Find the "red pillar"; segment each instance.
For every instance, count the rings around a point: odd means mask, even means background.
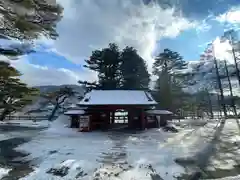
[[[110,111],[106,111],[106,121],[105,119],[106,123],[106,128],[108,129],[110,125]]]
[[[142,127],[142,130],[144,130],[146,126],[145,115],[143,110],[141,110],[141,115],[140,115]]]
[[[115,111],[111,111],[111,124],[114,124],[114,121]]]
[[[93,130],[92,129],[92,115],[88,115],[89,117],[89,131]]]
[[[131,121],[132,119],[130,110],[126,111],[128,112],[128,128],[131,128]]]

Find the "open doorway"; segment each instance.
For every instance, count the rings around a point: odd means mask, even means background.
[[[117,110],[114,112],[111,113],[115,113],[110,116],[111,123],[112,122],[114,124],[128,124],[128,112],[122,109],[118,109],[120,110]]]

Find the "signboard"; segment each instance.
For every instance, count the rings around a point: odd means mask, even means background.
[[[90,117],[88,116],[81,116],[80,119],[80,123],[79,124],[80,128],[83,128],[87,127],[88,129],[89,125]]]
[[[154,118],[154,116],[147,116],[147,121],[148,123],[152,123],[156,121]]]

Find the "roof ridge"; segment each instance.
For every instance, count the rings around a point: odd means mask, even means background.
[[[146,91],[144,90],[140,90],[126,89],[119,89],[107,90],[103,90],[93,89],[95,90],[91,90],[90,92],[95,91]]]

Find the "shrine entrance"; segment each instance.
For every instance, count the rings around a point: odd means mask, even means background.
[[[110,120],[111,124],[128,124],[128,111],[121,109],[117,110],[115,112],[111,112]]]
[[[89,130],[103,130],[112,129],[118,126],[129,128],[138,129],[145,129],[146,126],[145,111],[150,109],[157,104],[151,96],[151,94],[142,90],[93,90],[88,93],[85,96],[77,105],[81,108],[85,108],[85,115],[89,115]]]

